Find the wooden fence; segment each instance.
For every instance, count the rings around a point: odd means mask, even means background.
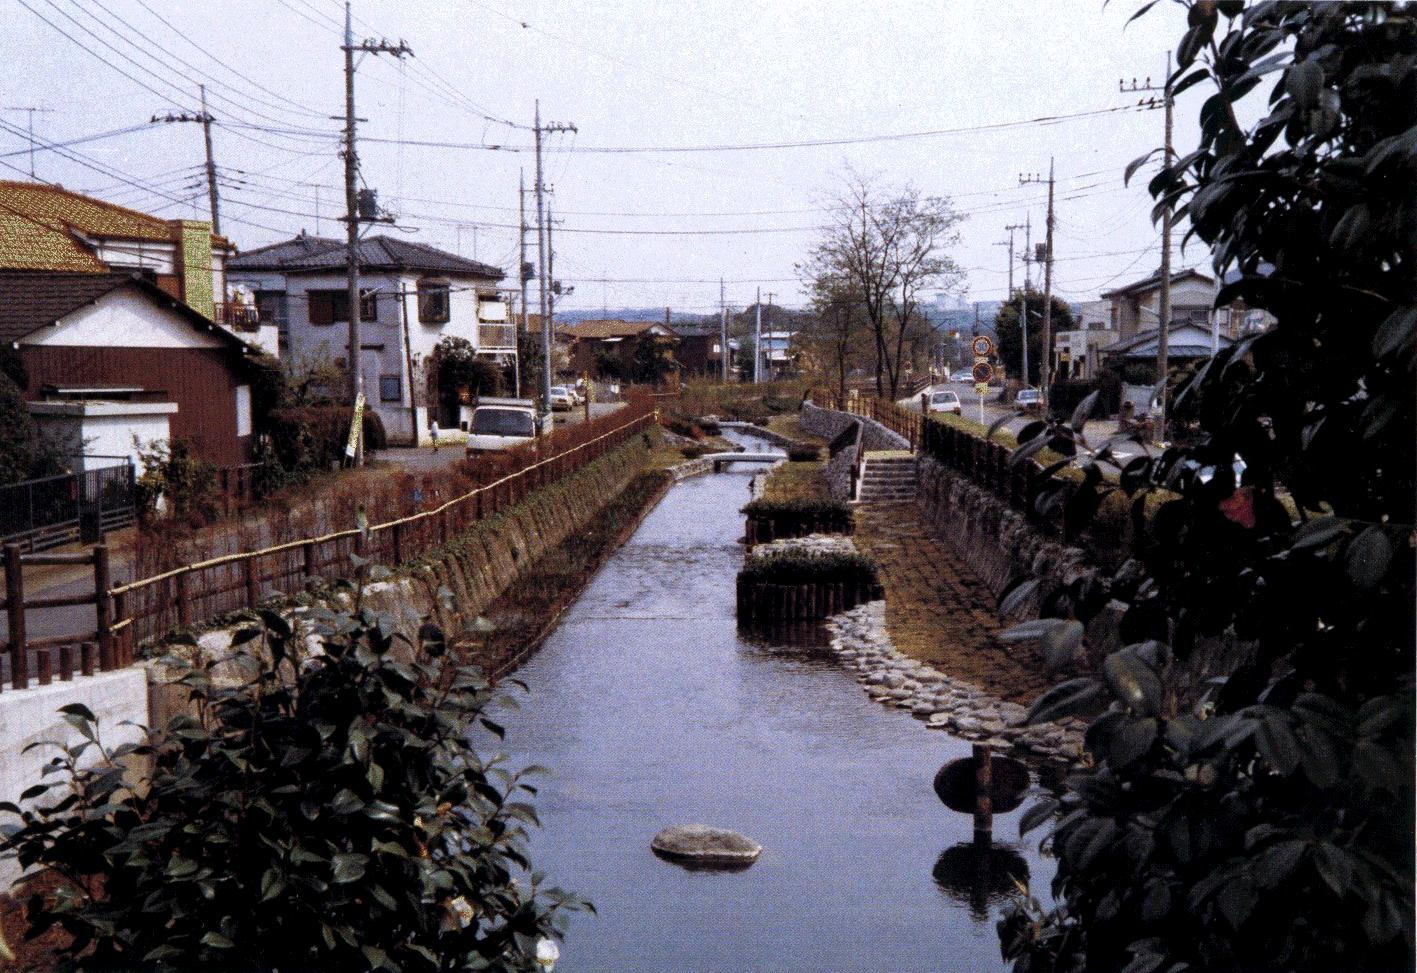
[[[28,674],[35,670],[44,683],[53,667],[49,652],[58,648],[60,678],[71,678],[76,647],[83,674],[126,666],[133,661],[136,646],[147,638],[203,623],[230,612],[254,607],[271,596],[303,591],[308,578],[347,575],[353,553],[389,565],[406,562],[442,545],[458,533],[517,504],[531,492],[567,476],[653,426],[658,418],[652,406],[628,408],[629,416],[604,433],[579,444],[544,448],[515,470],[434,507],[361,529],[354,528],[204,560],[118,585],[111,584],[106,545],[81,554],[23,554],[17,544],[6,547],[6,596],[3,606],[9,622],[8,678],[17,689],[28,686]],[[25,565],[93,564],[94,593],[56,598],[27,597],[24,592]],[[95,604],[96,626],[93,632],[41,639],[26,639],[25,610]]]

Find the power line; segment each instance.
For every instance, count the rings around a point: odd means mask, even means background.
[[[1119,113],[1152,110],[1145,106],[1128,105],[982,125],[899,133],[889,133],[852,137],[757,143],[733,143],[675,146],[609,146],[581,145],[570,151],[581,154],[696,153],[754,151],[836,146],[899,141],[1008,130],[1032,126],[1049,126],[1069,121]],[[533,152],[533,146],[460,142],[437,140],[370,138],[365,141],[422,147],[511,152]]]

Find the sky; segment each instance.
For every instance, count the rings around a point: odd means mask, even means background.
[[[354,0],[355,37],[406,41],[413,56],[365,55],[356,72],[362,178],[398,220],[379,230],[495,264],[516,281],[519,178],[534,181],[531,122],[539,98],[543,122],[571,123],[577,130],[545,135],[544,178],[554,219],[555,276],[575,291],[558,306],[581,309],[652,306],[702,314],[718,308],[720,277],[731,308],[762,299],[799,307],[805,298],[795,269],[829,217],[823,208],[852,169],[888,188],[907,184],[950,199],[965,218],[950,254],[968,275],[957,301],[999,301],[1008,289],[1007,225],[1031,222],[1034,243],[1043,239],[1047,186],[1019,183],[1020,174],[1056,174],[1055,291],[1069,301],[1084,301],[1156,270],[1161,247],[1142,178],[1123,186],[1125,164],[1162,142],[1163,112],[1134,110],[1141,94],[1119,91],[1119,78],[1159,81],[1184,27],[1184,9],[1165,3],[1128,25],[1142,0],[947,0],[651,3],[616,0]],[[339,139],[343,109],[342,0],[5,0],[0,46],[0,178],[25,178],[29,173],[28,107],[36,105],[37,177],[164,217],[207,218],[201,125],[149,122],[150,116],[198,111],[198,84],[206,84],[222,198],[223,232],[244,251],[306,231],[340,237],[343,194]],[[1176,144],[1182,153],[1194,143],[1202,84],[1177,99]],[[1207,265],[1209,256],[1193,244],[1182,254],[1177,233],[1172,266]],[[1022,282],[1023,230],[1015,232],[1015,284]],[[52,151],[45,145],[130,129]]]

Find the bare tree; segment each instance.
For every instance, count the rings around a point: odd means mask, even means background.
[[[816,371],[835,385],[840,398],[845,398],[847,377],[851,371],[872,360],[873,336],[860,302],[852,298],[850,291],[828,278],[810,282],[812,313],[804,322],[799,332],[799,339]]]
[[[922,344],[929,326],[918,304],[922,290],[954,289],[965,279],[962,269],[943,251],[959,241],[957,228],[962,219],[947,197],[927,196],[909,183],[898,189],[878,186],[872,179],[848,169],[842,191],[830,201],[830,224],[797,271],[813,295],[831,294],[858,307],[874,346],[877,395],[897,396],[907,352]]]

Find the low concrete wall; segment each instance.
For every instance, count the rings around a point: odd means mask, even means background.
[[[796,445],[801,445],[799,441],[772,430],[748,422],[719,420],[720,428],[730,429],[762,439],[785,448]]]
[[[107,749],[139,740],[143,733],[135,726],[120,725],[125,721],[144,726],[148,721],[147,675],[141,666],[84,677],[76,676],[74,680],[0,693],[0,778],[0,801],[18,802],[20,794],[30,787],[57,777],[42,778],[42,769],[58,752],[48,746],[25,750],[30,743],[47,742],[74,744],[84,739],[57,712],[60,707],[75,703],[84,705],[98,718],[100,740]],[[9,887],[22,873],[13,858],[0,861],[0,891]],[[85,757],[99,757],[92,747]],[[13,817],[5,815],[6,823],[14,823]],[[51,796],[46,804],[58,799]]]

